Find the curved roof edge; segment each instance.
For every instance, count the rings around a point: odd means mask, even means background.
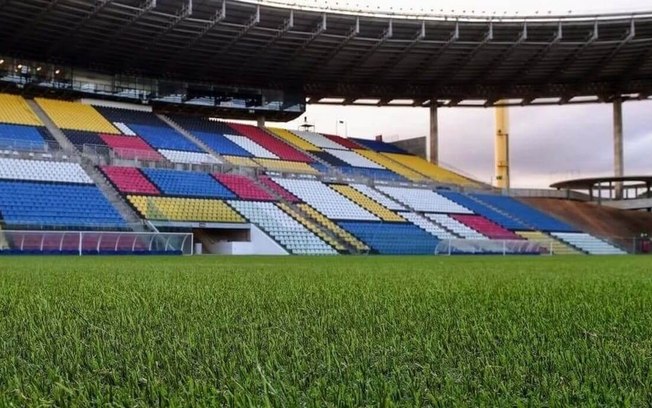
[[[323,7],[291,3],[280,0],[235,0],[240,2],[263,6],[323,13],[379,18],[395,18],[407,20],[450,21],[493,21],[497,22],[552,21],[572,21],[605,20],[652,17],[652,9],[645,11],[641,11],[569,14],[531,14],[527,15],[509,14],[500,15],[483,13],[478,15],[472,14],[418,13],[399,11],[379,10],[377,11],[342,7]]]

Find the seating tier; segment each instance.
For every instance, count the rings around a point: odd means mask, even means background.
[[[622,255],[627,253],[602,240],[585,233],[569,232],[552,232],[551,235],[587,253],[594,255]]]
[[[113,185],[117,188],[119,192],[126,194],[140,194],[159,195],[160,191],[136,168],[128,167],[104,166],[100,168],[102,171]]]
[[[201,148],[173,129],[162,125],[157,126],[140,124],[129,124],[130,128],[135,132],[150,145],[157,149],[173,150],[190,152],[205,153]]]
[[[41,98],[35,98],[37,103],[57,126],[62,129],[78,130],[92,132],[100,133],[119,134],[120,132],[96,110],[92,106],[80,103]]]
[[[480,240],[485,240],[489,238],[481,234],[475,230],[458,221],[450,216],[445,214],[425,214],[426,217],[444,227],[450,231],[461,237],[465,239]]]
[[[46,226],[60,228],[122,228],[126,226],[123,219],[106,199],[95,185],[40,183],[20,181],[0,180],[0,214],[7,225],[15,227],[35,227]]]
[[[365,244],[325,216],[317,211],[309,205],[304,203],[298,204],[298,206],[303,212],[309,216],[323,227],[329,230],[341,240],[354,248],[360,252],[364,252],[369,251],[370,248]]]
[[[125,159],[133,160],[164,161],[165,159],[159,152],[155,150],[139,137],[135,136],[125,136],[119,135],[99,134],[102,141],[114,151],[118,157]]]
[[[64,162],[27,160],[23,159],[0,158],[0,179],[51,182],[63,182],[68,183],[91,184],[93,183],[92,179],[88,176],[80,165],[76,163]]]
[[[228,125],[240,134],[246,136],[258,144],[283,160],[294,161],[309,163],[313,161],[310,157],[295,148],[260,129],[256,127],[248,125],[231,123]]]
[[[338,193],[329,188],[327,185],[317,180],[294,179],[274,178],[274,181],[331,219],[368,220],[378,220],[378,218]]]
[[[192,172],[163,169],[144,168],[142,171],[148,179],[152,181],[157,186],[160,191],[166,195],[182,196],[221,198],[229,199],[237,197],[233,193],[208,174]]]
[[[245,176],[233,174],[225,174],[215,173],[213,175],[220,183],[228,188],[241,199],[259,201],[276,201],[276,199],[265,190],[257,185],[256,185],[254,181]]]
[[[404,211],[408,209],[405,206],[376,190],[371,187],[364,184],[351,184],[350,186],[354,188],[372,199],[377,202],[391,210],[398,211]]]
[[[355,152],[364,157],[374,162],[379,164],[395,173],[400,175],[409,180],[415,182],[427,180],[427,177],[386,157],[379,153],[373,151],[360,149],[356,149]]]
[[[271,152],[249,138],[244,136],[234,135],[224,135],[227,139],[249,153],[250,156],[269,159],[279,159],[279,156]]]
[[[288,130],[280,128],[266,128],[269,132],[291,144],[301,149],[313,152],[322,150],[320,148],[306,140],[300,137]]]
[[[474,199],[467,195],[462,193],[447,191],[440,191],[439,194],[471,210],[475,213],[480,215],[507,229],[525,231],[531,230],[532,229],[519,221],[505,214],[499,212]]]
[[[32,126],[9,124],[0,123],[0,149],[25,150],[30,150],[39,151],[48,150],[50,146],[56,146],[52,137],[43,137],[46,135],[50,136],[45,128]]]
[[[402,212],[401,215],[406,219],[412,223],[416,225],[440,240],[444,240],[459,239],[459,238],[444,228],[430,221],[416,213],[412,212]]]
[[[520,236],[530,241],[534,241],[539,243],[546,248],[551,249],[554,255],[577,255],[582,254],[582,252],[563,242],[553,237],[538,231],[517,231],[516,233]]]
[[[468,209],[431,190],[403,187],[379,186],[377,189],[402,203],[407,205],[417,211],[428,212],[469,214],[473,213]]]
[[[403,255],[407,255],[411,254],[420,255],[434,254],[439,241],[433,236],[415,225],[406,223],[380,223],[349,221],[337,221],[339,225],[362,241],[376,252],[380,254]]]
[[[331,235],[328,234],[325,230],[321,229],[318,222],[309,219],[286,203],[278,203],[278,207],[280,208],[294,219],[300,223],[310,231],[337,251],[339,252],[343,252],[347,249]]]
[[[326,137],[320,134],[312,132],[306,131],[300,131],[296,130],[291,132],[296,135],[300,138],[314,146],[318,148],[315,150],[328,149],[345,149],[345,147]]]
[[[522,237],[481,216],[475,215],[458,214],[450,216],[458,221],[488,237],[491,239],[508,240],[521,240]]]
[[[43,124],[24,99],[20,96],[0,93],[0,123],[33,126],[43,126]]]
[[[258,182],[284,200],[293,203],[297,203],[301,201],[298,197],[291,193],[273,180],[269,177],[265,175],[261,175],[258,179]]]
[[[250,221],[258,226],[293,254],[312,254],[333,255],[337,253],[334,249],[274,204],[267,202],[241,201],[234,201],[229,203]]]
[[[331,185],[330,187],[358,205],[384,221],[395,222],[405,222],[404,218],[353,188],[347,185]]]
[[[297,173],[306,174],[317,175],[319,172],[308,164],[304,162],[293,161],[279,160],[257,158],[253,160],[266,169],[271,172],[288,173]]]
[[[241,216],[222,200],[212,199],[201,199],[170,197],[161,197],[141,196],[129,195],[128,200],[134,207],[145,219],[163,221],[209,222],[220,223],[244,223],[245,221]]]
[[[575,232],[578,230],[571,226],[523,203],[511,197],[485,194],[473,194],[472,196],[486,204],[521,221],[531,227],[537,230],[547,232],[553,231],[558,232]]]
[[[431,179],[442,183],[466,186],[477,186],[478,183],[451,171],[431,163],[420,157],[406,154],[388,153],[383,153],[382,155],[406,167],[418,172]]]

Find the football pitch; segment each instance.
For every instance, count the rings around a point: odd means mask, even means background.
[[[315,406],[509,406],[646,405],[652,392],[652,259],[648,257],[248,257],[60,257],[8,258],[0,258],[0,406]]]

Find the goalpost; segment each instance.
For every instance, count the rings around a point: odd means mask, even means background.
[[[552,239],[548,242],[542,241],[516,240],[488,240],[450,239],[440,241],[435,250],[435,255],[538,255],[553,255]]]
[[[0,249],[0,254],[57,254],[82,255],[128,255],[149,254],[172,255],[193,255],[193,233],[132,232],[106,231],[54,231],[2,230],[4,244]]]

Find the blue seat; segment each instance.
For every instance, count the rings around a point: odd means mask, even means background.
[[[519,220],[537,230],[548,232],[577,232],[578,230],[566,223],[561,221],[511,197],[485,194],[473,194],[472,196],[489,205],[503,212],[511,215]]]
[[[30,150],[41,151],[47,149],[46,140],[43,134],[38,127],[7,124],[0,123],[0,148],[4,148],[24,150]]]
[[[407,152],[400,148],[392,144],[387,143],[380,141],[364,139],[352,138],[350,140],[367,148],[374,151],[382,153],[392,153],[407,154]]]
[[[437,193],[467,208],[477,214],[481,215],[507,229],[519,231],[530,231],[533,229],[520,221],[516,219],[501,213],[479,202],[464,194],[445,190],[438,189]]]
[[[243,157],[253,157],[252,154],[235,143],[225,137],[221,134],[217,133],[202,131],[193,131],[192,134],[212,149],[222,155],[238,156]]]
[[[237,198],[236,195],[210,175],[206,173],[202,173],[161,169],[156,169],[146,168],[141,171],[166,195],[196,197],[222,198],[227,199]]]
[[[0,185],[0,213],[4,222],[10,226],[47,226],[55,228],[126,228],[126,223],[96,186],[53,183],[39,183],[1,180]]]
[[[374,253],[396,255],[427,255],[434,254],[439,241],[435,237],[413,224],[405,223],[390,223],[346,221],[341,221],[337,224],[362,241],[376,252]]]
[[[173,129],[165,126],[157,126],[137,124],[127,123],[128,127],[131,129],[148,143],[156,149],[177,150],[191,152],[204,152],[201,148]]]

